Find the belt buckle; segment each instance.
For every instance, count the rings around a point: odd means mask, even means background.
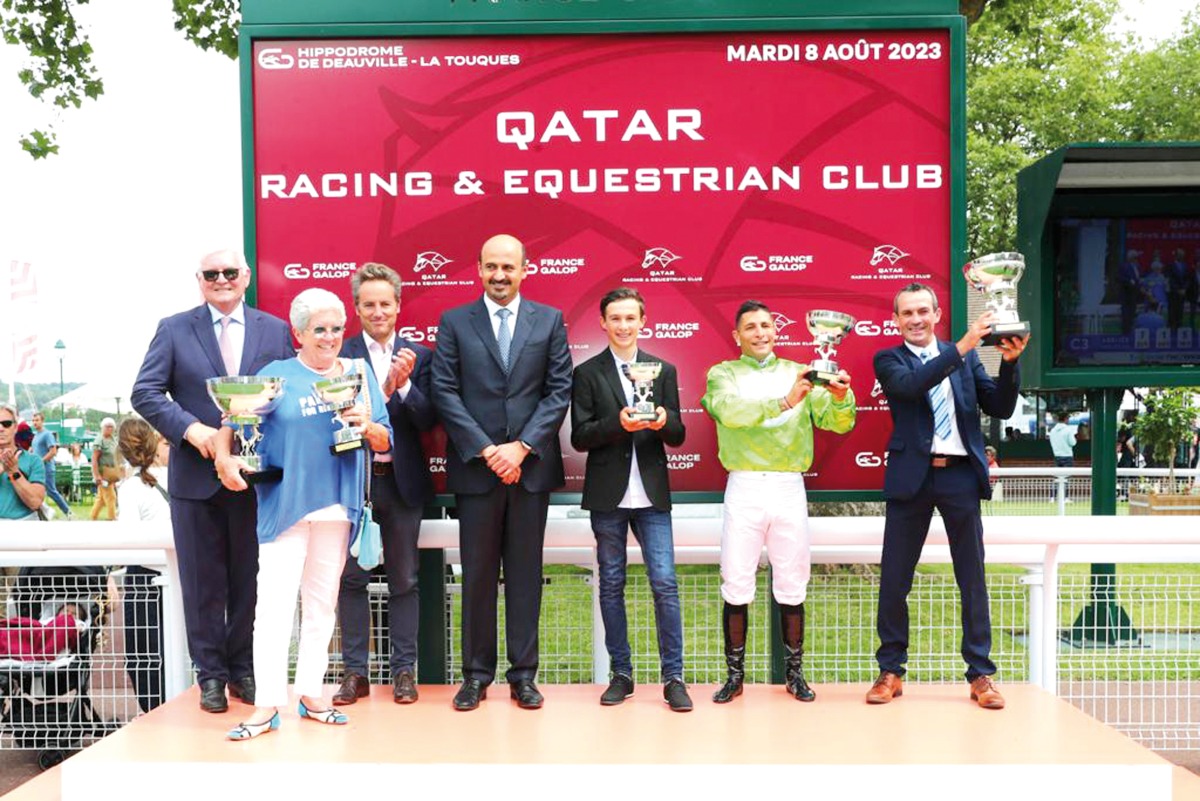
[[[386,475],[387,463],[379,462],[372,462],[372,474],[378,476]]]
[[[931,466],[935,468],[944,468],[949,465],[950,459],[945,456],[933,456],[931,459]]]

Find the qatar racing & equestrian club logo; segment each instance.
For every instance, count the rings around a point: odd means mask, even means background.
[[[670,264],[682,258],[667,248],[657,247],[645,250],[643,261],[641,265],[642,269],[664,269],[668,268]]]
[[[439,272],[444,265],[452,262],[453,260],[446,257],[436,251],[431,250],[418,253],[415,262],[413,269],[415,273],[420,273],[427,269],[434,273]]]

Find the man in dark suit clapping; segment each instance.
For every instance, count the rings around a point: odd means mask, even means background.
[[[418,576],[419,562],[418,542],[422,509],[433,496],[431,477],[420,439],[420,432],[430,430],[436,421],[432,400],[431,373],[432,350],[398,335],[396,329],[401,300],[401,278],[394,270],[382,264],[366,263],[350,279],[354,303],[363,329],[362,334],[345,340],[341,356],[366,360],[373,369],[386,399],[393,432],[393,446],[390,452],[373,454],[371,491],[375,520],[380,524],[389,597],[390,671],[393,683],[393,700],[404,705],[419,700],[415,677],[419,612]],[[345,668],[343,683],[333,697],[334,705],[348,705],[369,694],[368,664],[371,615],[367,589],[370,577],[353,558],[346,560],[338,603]]]
[[[206,380],[222,375],[252,375],[272,361],[294,357],[295,351],[287,323],[243,304],[251,273],[242,255],[225,249],[203,257],[197,277],[205,304],[160,321],[130,395],[134,409],[175,446],[169,466],[170,502],[189,648],[201,689],[200,706],[208,712],[224,712],[228,707],[225,690],[249,704],[254,704],[252,642],[258,561],[255,493],[229,491],[221,485],[211,462],[222,415],[207,393]]]
[[[611,683],[601,697],[601,705],[616,705],[634,693],[634,685],[625,607],[626,543],[631,529],[642,551],[654,600],[664,699],[673,711],[689,711],[694,708],[683,681],[683,634],[676,578],[665,444],[676,448],[684,442],[685,430],[680,413],[678,383],[675,367],[638,348],[638,334],[645,322],[644,300],[635,289],[619,288],[606,294],[600,302],[601,322],[610,346],[575,369],[572,399],[572,446],[588,453],[582,507],[589,510],[597,547],[600,607],[612,669]],[[660,363],[660,372],[652,383],[652,398],[657,404],[653,421],[633,418],[635,388],[630,377],[630,363]]]
[[[542,581],[542,551],[550,491],[565,483],[558,434],[570,401],[572,368],[561,311],[520,297],[519,290],[528,266],[523,243],[510,235],[496,235],[482,246],[478,271],[486,294],[480,300],[449,310],[441,318],[433,364],[434,402],[447,434],[447,485],[456,496],[463,572],[463,652],[464,681],[452,704],[461,711],[476,709],[494,678],[498,659],[496,625],[498,581],[502,564],[505,582],[507,655],[511,666],[507,674],[511,695],[521,708],[539,709],[544,701],[534,682],[538,665],[538,629]]]
[[[884,704],[901,695],[908,650],[909,622],[907,598],[935,507],[944,520],[962,604],[963,637],[962,650],[972,700],[987,709],[1002,709],[1005,701],[991,679],[997,668],[990,658],[991,630],[985,574],[980,499],[992,497],[980,420],[980,410],[994,418],[1008,419],[1016,406],[1019,387],[1018,360],[1029,338],[1006,338],[997,346],[1003,356],[998,379],[988,377],[975,350],[990,331],[993,315],[989,311],[973,322],[958,343],[939,342],[933,330],[942,317],[935,292],[926,285],[916,283],[905,286],[894,299],[894,318],[905,340],[901,345],[879,351],[874,358],[875,373],[887,398],[894,426],[888,449],[884,488],[886,512],[877,622],[880,645],[876,655],[881,672],[865,698],[871,704]]]

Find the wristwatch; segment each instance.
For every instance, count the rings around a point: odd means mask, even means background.
[[[15,482],[25,477],[19,469],[9,474],[10,481]]]

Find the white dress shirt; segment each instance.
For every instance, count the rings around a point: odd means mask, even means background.
[[[947,399],[947,411],[949,415],[951,430],[950,436],[944,439],[934,432],[931,453],[943,455],[967,455],[968,453],[958,428],[956,416],[956,404],[949,376],[942,380],[940,387]],[[932,344],[925,348],[916,347],[906,341],[905,346],[921,360],[923,354],[928,354],[929,361],[941,355],[936,337]]]
[[[636,449],[631,441],[631,467],[626,492],[618,504],[618,508],[638,509],[653,506],[648,496],[641,478]],[[618,356],[610,349],[610,353],[614,359],[626,400],[626,406],[632,406],[634,398],[634,388],[632,383],[626,376],[622,365],[629,364]],[[630,362],[636,361],[636,350]]]
[[[228,335],[236,365],[241,366],[244,348],[245,336],[245,306],[243,302],[239,302],[236,308],[228,315],[224,314],[211,304],[207,304],[211,314],[215,337],[219,344],[221,333],[221,321],[225,316],[230,316],[230,323],[228,329]]]

